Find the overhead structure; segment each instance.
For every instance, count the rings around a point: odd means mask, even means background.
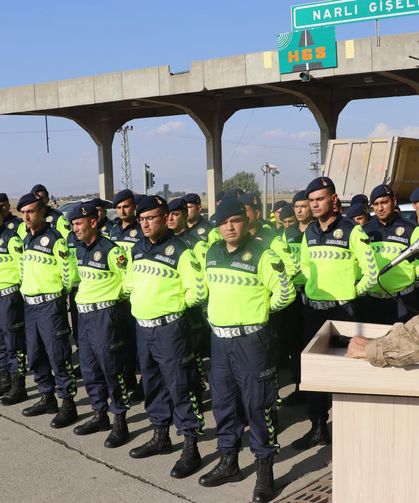
[[[133,130],[133,126],[127,126],[120,127],[117,132],[121,134],[121,187],[132,190],[133,187],[132,182],[132,175],[130,157],[129,149],[128,132]]]
[[[112,199],[114,189],[112,159],[112,144],[115,132],[129,121],[136,119],[187,114],[197,123],[205,136],[206,144],[209,213],[214,212],[215,194],[222,187],[222,131],[227,120],[238,110],[255,108],[304,104],[313,114],[319,126],[321,146],[321,163],[325,157],[327,141],[335,138],[339,114],[351,100],[419,95],[419,33],[382,36],[378,47],[375,37],[341,41],[337,42],[338,68],[310,70],[310,80],[303,82],[297,73],[281,75],[277,51],[273,50],[230,57],[193,62],[189,71],[172,74],[169,65],[81,78],[0,89],[0,114],[52,115],[72,119],[90,134],[98,146],[100,195]]]

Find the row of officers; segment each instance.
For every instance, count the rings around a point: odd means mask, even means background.
[[[211,487],[242,479],[238,458],[244,427],[249,424],[251,449],[256,458],[257,478],[252,501],[267,502],[274,496],[273,461],[278,448],[275,424],[278,402],[277,371],[281,361],[289,365],[297,389],[288,399],[290,404],[306,399],[312,429],[292,444],[297,450],[331,442],[327,424],[330,396],[315,392],[304,396],[298,390],[301,350],[327,319],[392,323],[409,319],[418,305],[415,282],[419,272],[419,260],[405,260],[378,278],[379,271],[419,238],[419,228],[399,215],[395,195],[389,185],[380,185],[371,192],[370,202],[376,216],[362,227],[340,213],[333,180],[320,176],[293,197],[292,209],[296,223],[275,229],[262,220],[259,196],[234,190],[218,198],[213,227],[200,216],[200,200],[196,193],[168,202],[158,196],[145,196],[137,200],[130,190],[118,192],[113,201],[119,220],[114,226],[107,222],[101,199],[76,205],[67,219],[48,205],[48,190],[40,184],[19,199],[18,207],[24,222],[11,214],[6,194],[0,194],[0,368],[2,405],[11,405],[28,399],[25,387],[26,357],[42,399],[21,412],[26,416],[52,413],[51,427],[65,428],[79,419],[74,399],[77,389],[70,344],[71,329],[78,346],[81,375],[95,415],[73,429],[80,436],[111,429],[104,446],[114,448],[127,442],[129,434],[125,415],[130,406],[129,388],[137,385],[136,393],[143,393],[146,410],[155,432],[148,442],[130,451],[130,457],[141,458],[173,451],[168,429],[173,422],[184,443],[181,455],[169,474],[177,478],[187,477],[202,467],[197,440],[203,434],[202,391],[202,357],[210,355],[209,383],[217,429],[218,464],[198,480],[202,486]],[[68,321],[67,295],[73,310],[72,329]],[[136,384],[135,371],[139,368],[142,380]],[[59,408],[55,393],[63,400]],[[111,428],[108,411],[114,416]]]

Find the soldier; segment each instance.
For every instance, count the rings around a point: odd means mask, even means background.
[[[22,411],[23,415],[30,416],[57,412],[57,401],[54,394],[56,382],[58,395],[62,400],[62,404],[57,414],[50,423],[53,428],[62,428],[77,420],[77,411],[73,399],[77,390],[71,360],[70,329],[68,321],[65,295],[71,290],[71,282],[73,275],[73,264],[69,256],[69,250],[63,237],[45,221],[46,208],[43,200],[33,193],[28,193],[20,198],[17,208],[23,215],[24,222],[29,231],[24,241],[23,266],[23,276],[21,290],[24,300],[25,324],[29,367],[34,371],[34,379],[42,396],[38,402]]]
[[[274,214],[275,222],[275,223],[274,227],[278,234],[282,236],[283,228],[283,223],[281,218],[281,214],[282,208],[288,203],[284,200],[281,200],[274,203],[272,210]]]
[[[26,358],[23,304],[23,300],[19,291],[21,280],[23,244],[20,238],[15,232],[4,225],[3,215],[0,211],[0,396],[3,396],[1,401],[3,405],[12,405],[28,399],[25,388]]]
[[[317,220],[307,226],[301,246],[301,270],[306,280],[305,287],[306,304],[305,309],[304,332],[305,345],[309,342],[326,320],[356,321],[355,299],[373,287],[377,280],[377,267],[367,235],[353,221],[342,216],[337,210],[336,202],[337,196],[333,182],[329,177],[319,177],[310,182],[306,191],[312,213]],[[307,393],[309,418],[311,422],[311,430],[300,439],[293,442],[293,447],[297,449],[306,449],[319,444],[330,444],[330,436],[327,426],[328,412],[330,405],[330,396],[326,393]],[[357,282],[356,271],[358,263],[362,272],[362,278]]]
[[[270,310],[281,310],[295,299],[295,290],[285,272],[283,263],[270,249],[266,250],[260,241],[253,238],[249,233],[248,221],[244,205],[235,198],[225,198],[216,209],[216,221],[223,239],[212,245],[207,253],[205,276],[209,291],[208,316],[212,328],[210,382],[212,397],[213,411],[217,426],[218,449],[221,455],[219,463],[209,472],[199,479],[200,485],[211,487],[243,479],[238,463],[241,440],[247,418],[250,426],[250,446],[257,460],[257,480],[253,495],[253,502],[267,502],[273,497],[273,459],[278,447],[273,423],[272,412],[277,396],[276,368],[271,349],[272,340],[267,325]]]
[[[77,307],[79,314],[79,349],[80,365],[85,387],[90,398],[92,407],[95,413],[92,419],[74,429],[76,435],[85,435],[110,429],[108,413],[108,396],[111,400],[110,410],[115,415],[112,430],[105,442],[105,447],[114,448],[124,444],[128,438],[128,429],[126,421],[126,412],[129,407],[129,401],[123,375],[122,354],[124,332],[121,318],[120,303],[122,297],[123,281],[127,263],[126,253],[123,249],[104,237],[98,229],[98,210],[90,203],[81,203],[73,209],[69,217],[76,235],[80,242],[76,252],[80,283],[76,298]]]
[[[6,193],[0,193],[0,212],[3,218],[3,224],[4,226],[18,234],[21,239],[23,240],[27,232],[26,227],[23,222],[22,219],[11,213],[10,208],[11,208],[10,203],[8,197]]]
[[[139,241],[142,236],[142,231],[136,217],[136,206],[134,193],[128,189],[124,189],[115,195],[113,202],[113,206],[117,212],[118,222],[111,228],[110,238],[114,243],[121,247],[126,251],[128,262],[131,260],[131,251],[134,245]],[[125,380],[128,390],[134,393],[131,397],[132,401],[141,401],[143,398],[143,392],[141,380],[137,387],[136,373],[137,365],[136,335],[135,320],[131,313],[131,308],[128,300],[121,304],[120,308],[124,312],[123,317],[125,321],[127,336],[125,348],[124,362]]]
[[[371,242],[377,263],[380,270],[416,241],[419,237],[419,229],[413,222],[403,219],[396,210],[397,202],[392,187],[384,184],[374,188],[371,194],[370,201],[376,217],[363,227]],[[372,323],[379,323],[392,324],[396,322],[406,322],[417,308],[417,301],[414,286],[416,276],[419,276],[419,259],[412,262],[405,260],[379,277],[379,284],[370,289],[364,303],[366,321]]]
[[[349,207],[346,212],[346,216],[351,219],[357,224],[363,226],[371,220],[367,207],[361,203],[356,203]]]
[[[284,230],[285,230],[296,223],[296,217],[294,212],[294,208],[292,204],[287,204],[282,207],[281,212],[281,222],[282,220]]]
[[[189,328],[184,315],[186,308],[198,305],[206,300],[207,293],[200,264],[183,242],[174,236],[167,226],[168,208],[166,201],[158,196],[147,196],[139,205],[137,209],[144,236],[132,249],[132,269],[127,272],[127,289],[131,294],[132,313],[137,320],[137,338],[138,356],[142,373],[145,395],[145,407],[154,428],[154,438],[129,452],[131,457],[140,458],[171,452],[172,446],[169,434],[169,427],[173,419],[179,435],[184,435],[185,439],[181,456],[170,472],[171,477],[184,478],[193,473],[202,464],[197,445],[197,436],[201,434],[203,418],[194,389],[195,359],[192,351]]]
[[[31,192],[37,195],[43,200],[45,207],[45,221],[49,224],[59,232],[64,239],[66,239],[71,230],[71,225],[61,212],[55,209],[48,205],[49,201],[49,195],[48,191],[44,185],[40,184],[36,184],[36,185],[32,187]]]
[[[200,213],[202,209],[201,204],[201,199],[199,195],[194,193],[189,193],[181,198],[187,203],[188,215],[188,222],[189,231],[196,239],[201,240],[208,241],[208,235],[212,229],[211,225]]]
[[[96,207],[98,212],[98,219],[99,217],[98,228],[99,230],[105,237],[110,238],[111,230],[115,224],[107,216],[106,203],[100,198],[95,198],[88,202]]]

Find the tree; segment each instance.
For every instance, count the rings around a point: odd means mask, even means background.
[[[253,192],[260,193],[259,186],[256,180],[256,174],[242,171],[235,174],[235,175],[228,179],[223,182],[223,190],[225,191],[229,190],[233,188],[240,188],[246,192]]]

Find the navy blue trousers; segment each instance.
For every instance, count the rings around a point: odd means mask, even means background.
[[[136,329],[136,320],[131,311],[131,303],[127,300],[120,303],[120,307],[122,314],[122,321],[124,325],[123,329],[124,331],[124,353],[123,358],[124,372],[127,377],[130,378],[134,376],[138,367],[137,358]]]
[[[24,321],[24,311],[23,300],[19,291],[6,296],[0,297],[0,371],[15,374],[25,375],[26,371],[26,351]]]
[[[124,335],[121,329],[122,325],[120,307],[118,305],[88,313],[79,313],[78,329],[79,333],[79,352],[80,366],[86,390],[90,398],[93,411],[106,411],[108,407],[108,398],[110,398],[110,409],[112,413],[118,414],[126,411],[130,406],[124,379],[122,358],[124,345]]]
[[[401,322],[404,323],[417,314],[418,306],[418,300],[416,292],[414,290],[412,293],[405,295],[396,297],[395,299],[382,299],[369,296],[362,297],[363,309],[363,317],[367,323],[393,324],[397,322]]]
[[[272,414],[278,391],[275,362],[273,360],[273,338],[265,327],[263,330],[247,335],[230,338],[222,338],[211,334],[211,363],[209,379],[212,397],[213,412],[217,426],[217,438],[219,451],[223,453],[238,452],[247,418],[249,422],[250,432],[250,448],[257,458],[261,459],[273,456],[278,448]]]
[[[72,398],[76,393],[77,389],[71,361],[71,348],[69,337],[71,331],[68,322],[66,299],[62,297],[51,301],[36,305],[30,305],[25,302],[24,311],[28,358],[29,367],[34,373],[34,379],[41,394],[54,392],[56,382],[57,393],[60,398]],[[54,371],[55,382],[51,372]]]
[[[178,435],[185,435],[196,436],[200,434],[204,423],[199,400],[194,391],[197,375],[195,356],[191,348],[191,339],[189,327],[185,319],[183,318],[165,325],[152,328],[141,327],[137,323],[137,347],[145,395],[145,407],[152,425],[170,425],[173,419]]]

